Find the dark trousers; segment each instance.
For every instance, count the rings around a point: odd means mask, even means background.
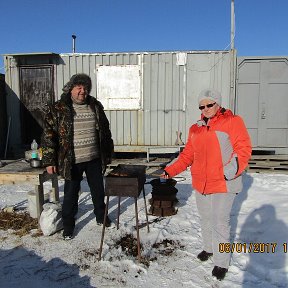
[[[64,199],[62,207],[62,215],[64,230],[64,234],[72,234],[75,226],[75,218],[78,211],[78,202],[80,187],[81,182],[83,178],[83,173],[85,172],[90,190],[93,204],[94,206],[94,212],[97,221],[103,221],[105,208],[104,197],[104,188],[103,181],[101,159],[96,159],[94,160],[73,165],[71,170],[72,174],[72,180],[65,180],[64,187]]]

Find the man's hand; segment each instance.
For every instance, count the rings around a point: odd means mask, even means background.
[[[57,173],[57,169],[56,166],[48,166],[47,165],[46,170],[48,173],[49,174],[53,174]]]

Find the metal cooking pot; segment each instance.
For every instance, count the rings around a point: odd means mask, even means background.
[[[38,159],[31,159],[30,162],[30,166],[33,168],[38,168],[42,166],[42,161]]]

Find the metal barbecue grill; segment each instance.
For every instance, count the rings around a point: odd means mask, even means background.
[[[144,185],[146,180],[146,166],[142,165],[128,165],[120,164],[107,175],[106,178],[105,188],[106,204],[102,234],[100,247],[99,252],[99,260],[101,260],[102,250],[105,231],[106,218],[108,213],[109,201],[109,196],[118,196],[118,204],[117,225],[117,229],[119,229],[120,207],[120,203],[121,197],[134,197],[135,203],[136,229],[137,231],[137,238],[138,260],[141,261],[140,244],[139,228],[138,217],[138,213],[137,200],[142,190],[143,192],[143,199],[144,199],[147,227],[149,233],[149,227],[147,209],[145,193]]]

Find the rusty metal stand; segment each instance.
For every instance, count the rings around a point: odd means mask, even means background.
[[[143,196],[145,209],[146,221],[147,225],[146,223],[148,234],[150,231],[149,227],[148,214],[146,199],[146,196],[144,186],[143,187]]]
[[[101,260],[103,245],[105,232],[106,224],[106,220],[108,213],[109,199],[109,195],[107,195],[106,202],[106,204],[104,216],[104,220],[102,230],[101,240],[100,245],[99,252],[99,256],[98,260],[100,261]],[[135,215],[136,221],[137,241],[138,259],[139,263],[141,260],[140,241],[139,225],[138,216],[138,212],[137,197],[134,197],[135,205]],[[146,220],[146,224],[148,233],[150,232],[148,218],[148,214],[146,201],[145,190],[143,185],[143,196],[145,208]],[[118,196],[118,204],[117,223],[117,231],[119,228],[120,208],[120,202],[121,196]]]

